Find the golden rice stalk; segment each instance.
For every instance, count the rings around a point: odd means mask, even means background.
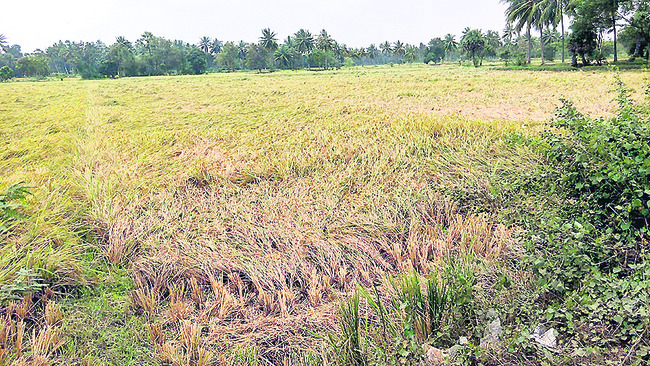
[[[25,323],[22,320],[16,324],[16,336],[14,344],[14,346],[16,357],[20,357],[22,353],[25,327]]]
[[[154,324],[147,324],[147,328],[150,338],[151,342],[155,345],[160,345],[164,344],[165,340],[165,336],[164,332],[163,332],[160,324],[156,323]]]
[[[46,325],[51,326],[58,325],[63,318],[63,313],[60,306],[53,301],[48,301],[45,308],[45,319]]]
[[[61,348],[66,340],[61,335],[61,330],[50,326],[47,326],[36,335],[36,330],[33,331],[32,340],[33,338],[32,351],[34,355],[40,355],[49,358],[51,354]]]

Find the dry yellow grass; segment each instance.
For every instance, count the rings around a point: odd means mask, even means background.
[[[0,133],[3,143],[0,186],[22,180],[37,188],[28,213],[33,216],[4,242],[2,250],[16,260],[0,277],[5,284],[13,277],[11,269],[27,265],[48,270],[59,283],[83,283],[83,254],[89,245],[99,247],[107,260],[128,269],[135,281],[131,303],[147,320],[153,356],[173,364],[208,364],[227,360],[237,348],[256,347],[260,357],[281,364],[293,353],[321,349],[320,341],[306,330],[332,329],[336,299],[360,285],[368,286],[391,275],[415,270],[425,275],[436,270],[438,258],[468,252],[492,262],[516,246],[511,229],[494,223],[494,217],[456,211],[451,195],[467,190],[490,196],[490,183],[521,169],[530,169],[538,158],[524,146],[508,144],[504,136],[535,133],[541,121],[550,118],[560,96],[572,99],[580,109],[603,115],[612,112],[611,73],[516,72],[444,67],[402,66],[319,72],[238,73],[191,77],[139,78],[116,80],[0,84]],[[33,339],[60,347],[55,327],[58,312],[46,309],[47,326]],[[645,80],[643,73],[623,73],[622,78],[637,91]],[[39,346],[33,351],[49,359],[54,346]]]

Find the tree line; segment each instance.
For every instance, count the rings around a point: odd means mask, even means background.
[[[650,60],[650,3],[646,0],[500,0],[508,5],[506,16],[509,26],[517,32],[525,31],[526,37],[529,41],[528,47],[527,62],[530,63],[532,46],[531,30],[538,30],[541,38],[551,29],[557,30],[560,26],[562,42],[562,62],[566,61],[564,50],[568,49],[571,54],[573,66],[578,66],[578,59],[584,66],[595,62],[599,63],[609,56],[603,49],[605,34],[611,34],[613,38],[613,48],[614,62],[618,61],[618,49],[619,41],[626,47],[631,60],[643,56]],[[571,20],[570,35],[566,37],[565,20],[566,16]],[[542,65],[545,61],[543,48],[541,51]],[[546,42],[540,42],[542,48]]]
[[[542,64],[559,57],[564,64],[568,52],[574,66],[600,63],[612,54],[617,62],[621,43],[632,60],[639,57],[650,58],[650,3],[646,0],[500,0],[507,4],[505,29],[501,32],[466,28],[458,40],[453,34],[431,39],[427,44],[412,45],[397,41],[355,48],[336,41],[325,29],[314,35],[309,30],[301,29],[282,40],[269,28],[263,29],[257,42],[225,42],[206,36],[194,44],[178,40],[174,41],[145,32],[134,42],[118,36],[113,44],[107,45],[100,41],[84,42],[60,41],[44,50],[23,54],[19,45],[9,45],[6,37],[0,33],[0,81],[15,77],[43,77],[54,73],[58,76],[77,75],[88,78],[191,74],[200,74],[211,71],[260,70],[316,68],[325,69],[356,65],[398,64],[412,62],[439,63],[443,61],[471,61],[476,66],[481,66],[484,59],[498,59],[519,65],[529,64],[533,58],[541,58]],[[613,41],[606,40],[606,35],[612,34]]]

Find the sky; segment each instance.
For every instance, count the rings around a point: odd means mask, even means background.
[[[196,44],[203,35],[223,41],[257,41],[263,28],[270,27],[281,41],[303,27],[315,34],[324,28],[337,41],[352,47],[365,47],[385,41],[400,41],[411,44],[427,43],[431,38],[442,37],[448,33],[459,35],[465,27],[502,31],[505,24],[504,16],[505,6],[497,0],[353,0],[229,0],[57,0],[23,0],[5,2],[0,13],[0,34],[6,35],[8,43],[21,45],[23,52],[33,52],[36,48],[44,49],[60,40],[81,41],[102,41],[110,45],[118,35],[134,41],[145,31],[170,39],[177,39]]]

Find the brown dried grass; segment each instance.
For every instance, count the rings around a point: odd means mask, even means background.
[[[375,207],[361,209],[359,200],[351,195],[338,200],[324,192],[311,192],[300,179],[291,178],[278,181],[262,181],[241,185],[223,177],[203,186],[185,184],[169,191],[161,191],[145,206],[157,208],[149,213],[156,220],[142,219],[166,229],[143,239],[149,249],[147,255],[134,258],[132,267],[137,286],[132,296],[134,305],[160,324],[150,325],[150,335],[162,360],[199,359],[200,345],[207,344],[224,353],[223,343],[238,347],[255,347],[266,359],[280,362],[290,353],[319,348],[320,341],[307,330],[333,330],[337,299],[354,290],[357,285],[369,286],[394,274],[415,270],[425,275],[437,270],[437,260],[463,253],[471,253],[488,261],[495,261],[514,244],[512,229],[496,224],[486,215],[464,215],[457,213],[447,201],[433,197],[401,205],[389,200]],[[181,214],[187,221],[177,220]]]

